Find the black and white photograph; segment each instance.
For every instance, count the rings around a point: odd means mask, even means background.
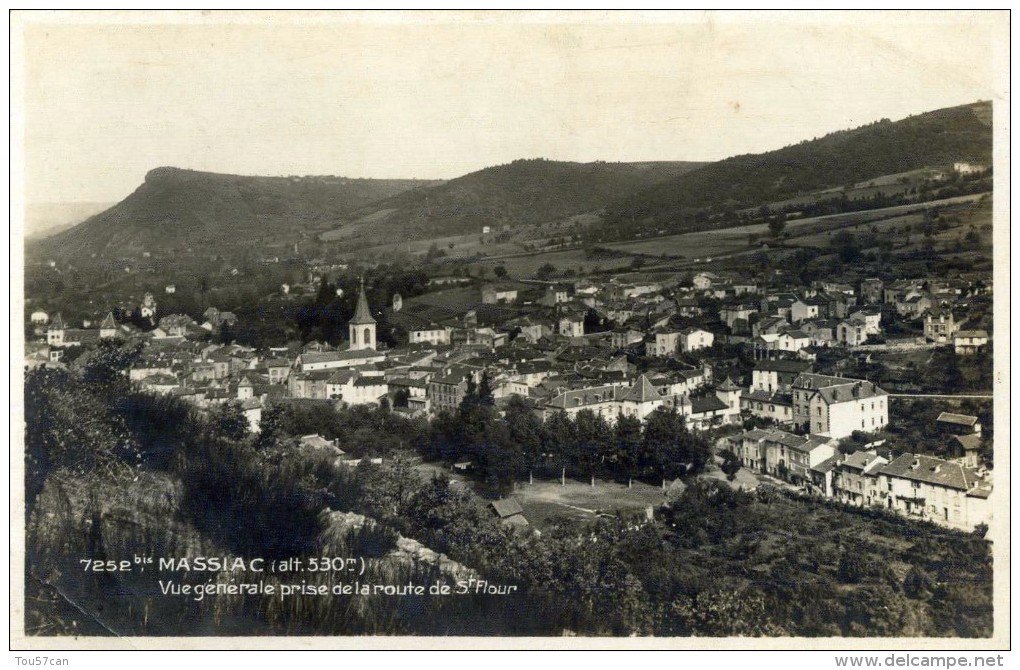
[[[981,651],[972,667],[1009,648],[1009,11],[20,11],[11,12],[11,650],[338,648],[577,648]],[[877,666],[929,664],[883,651],[863,655]]]

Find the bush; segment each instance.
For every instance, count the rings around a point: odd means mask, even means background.
[[[845,551],[840,560],[837,570],[837,578],[841,583],[848,584],[857,584],[861,582],[867,574],[867,566],[859,550],[852,548]]]
[[[934,586],[934,582],[924,570],[916,566],[912,566],[910,570],[904,579],[903,586],[904,593],[910,598],[919,599],[926,599],[930,597]]]
[[[721,453],[723,460],[721,467],[722,472],[727,475],[728,481],[734,481],[736,474],[741,469],[741,464],[738,458],[732,452],[727,450]]]

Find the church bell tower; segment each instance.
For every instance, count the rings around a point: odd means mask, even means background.
[[[349,323],[350,350],[376,349],[376,322],[370,313],[364,287],[364,281],[362,277],[358,300],[355,312]]]

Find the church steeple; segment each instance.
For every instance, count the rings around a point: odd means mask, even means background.
[[[354,315],[350,323],[356,325],[375,324],[376,322],[372,316],[368,306],[364,285],[364,280],[362,276],[361,280],[360,291],[356,308]]]
[[[363,277],[362,277],[357,305],[353,317],[349,322],[350,350],[376,349],[376,322],[371,314],[366,297]]]

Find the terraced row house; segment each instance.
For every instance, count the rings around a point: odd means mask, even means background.
[[[848,455],[838,453],[836,439],[817,435],[797,435],[776,429],[766,430],[755,429],[730,438],[731,449],[744,467],[799,485],[807,491],[851,505],[862,507],[880,507],[909,517],[963,530],[969,530],[980,524],[988,524],[992,517],[991,497],[993,484],[977,470],[960,462],[909,453],[902,454],[891,461],[874,450],[861,450]]]
[[[776,429],[764,430],[755,428],[731,439],[732,450],[744,467],[787,480],[797,484],[810,484],[813,480],[811,469],[834,456],[836,449],[836,440],[821,436],[803,436]]]
[[[657,380],[664,384],[658,387],[647,375],[640,375],[632,385],[612,384],[574,389],[566,389],[556,394],[543,404],[541,412],[545,419],[561,411],[572,418],[582,410],[589,410],[605,419],[612,425],[621,416],[633,417],[643,422],[651,413],[660,408],[675,408],[680,415],[684,416],[692,430],[699,430],[734,422],[739,418],[740,410],[739,395],[741,390],[728,379],[707,392],[692,396],[684,390],[675,394],[667,380]]]

